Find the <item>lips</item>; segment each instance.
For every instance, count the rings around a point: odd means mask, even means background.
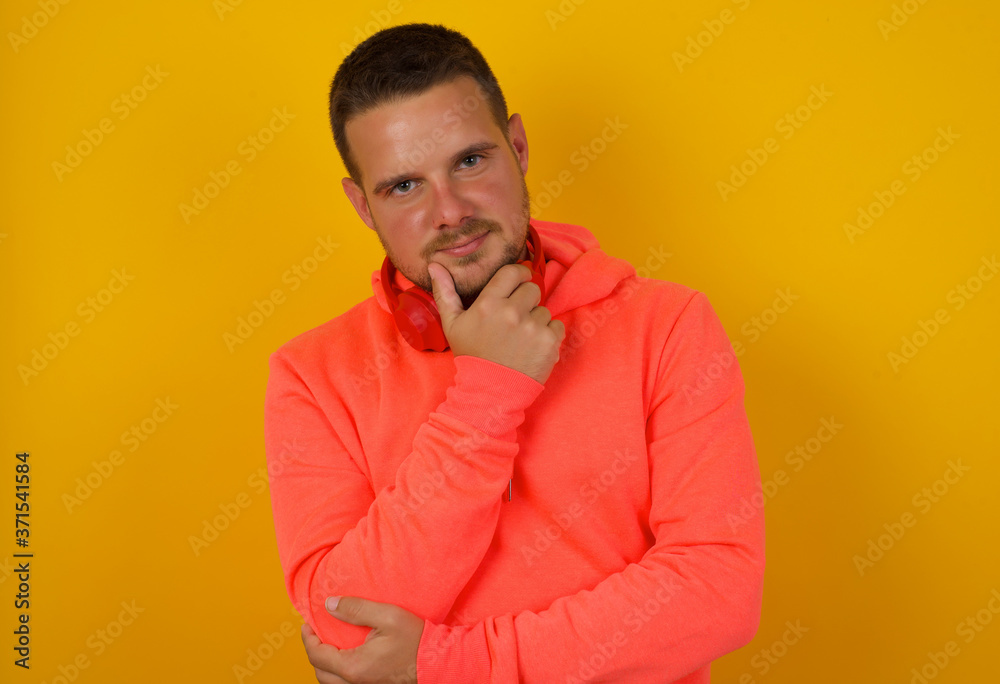
[[[488,233],[488,231],[478,236],[461,242],[451,247],[439,250],[437,251],[453,256],[463,256],[472,252],[480,246]]]

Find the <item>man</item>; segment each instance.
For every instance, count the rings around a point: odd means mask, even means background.
[[[682,285],[637,277],[629,263],[606,255],[582,227],[530,220],[527,188],[528,146],[522,118],[511,115],[487,62],[465,37],[442,27],[418,24],[389,28],[362,42],[340,67],[331,86],[331,124],[349,175],[342,186],[362,221],[377,233],[391,264],[372,275],[374,297],[287,343],[271,356],[265,431],[277,540],[288,593],[306,621],[303,638],[319,682],[560,682],[565,681],[708,682],[710,661],[749,642],[758,627],[764,562],[763,516],[752,503],[761,483],[743,403],[743,380],[725,332],[705,296]],[[398,292],[432,291],[448,348],[438,351],[412,347],[394,313]],[[519,264],[543,254],[538,270]]]

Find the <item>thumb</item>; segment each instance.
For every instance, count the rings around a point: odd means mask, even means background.
[[[432,261],[428,266],[428,272],[431,278],[433,296],[445,330],[449,328],[454,319],[464,312],[461,299],[455,290],[453,278],[448,270],[442,265]]]
[[[374,627],[383,604],[378,603],[357,597],[331,597],[326,600],[325,606],[328,612],[337,619],[354,625]]]

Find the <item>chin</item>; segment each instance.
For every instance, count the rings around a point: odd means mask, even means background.
[[[482,274],[471,280],[467,280],[460,284],[456,283],[456,291],[464,300],[468,298],[470,302],[474,300],[501,268],[506,265],[518,262],[519,253],[512,254],[513,247],[508,245],[491,266],[486,266],[486,257],[481,257],[465,265],[474,268],[481,266],[477,270]]]
[[[475,300],[499,268],[498,266],[488,277],[472,283],[464,282],[460,284],[456,284],[456,292],[462,299],[464,304],[467,301],[465,308]]]

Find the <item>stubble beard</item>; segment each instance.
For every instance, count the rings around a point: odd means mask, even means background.
[[[524,250],[530,216],[530,198],[524,177],[521,175],[522,197],[520,221],[524,230],[519,237],[505,244],[495,268],[489,270],[476,280],[471,282],[461,279],[455,281],[455,289],[461,300],[464,308],[468,309],[495,274],[502,266],[518,262]],[[502,226],[497,222],[489,219],[473,218],[468,221],[457,235],[444,236],[430,244],[421,257],[428,262],[438,250],[456,242],[461,242],[462,238],[478,236],[485,231],[500,236],[502,232]],[[399,266],[400,262],[389,246],[373,217],[374,229],[390,261],[405,277],[428,293],[432,293],[432,283],[425,266],[421,271],[414,271],[408,267],[404,269]],[[459,267],[473,264],[485,258],[484,254],[478,251],[454,260]]]

